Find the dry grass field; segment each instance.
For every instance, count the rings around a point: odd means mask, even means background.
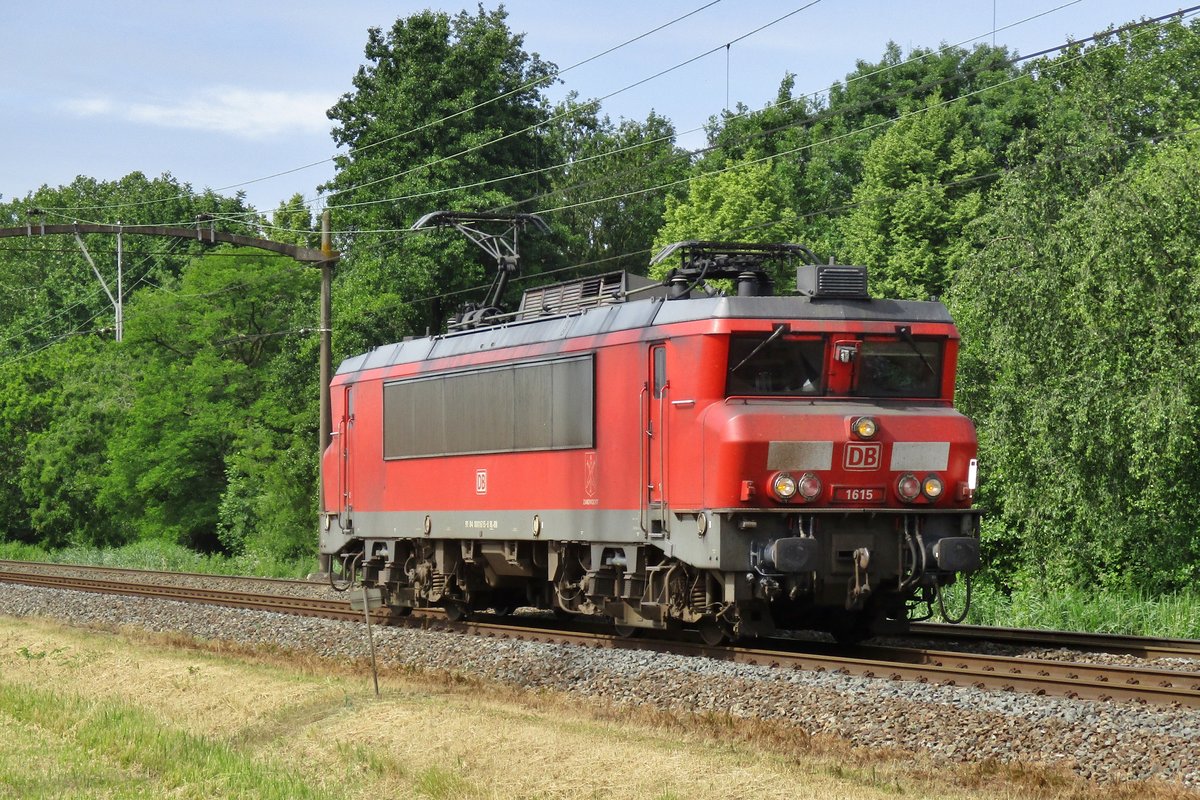
[[[362,666],[300,661],[281,654],[230,651],[219,646],[120,632],[73,629],[46,621],[0,619],[0,798],[464,798],[660,798],[789,798],[1074,798],[1183,796],[1176,791],[1093,787],[1058,773],[992,764],[936,768],[912,752],[870,753],[788,730],[725,717],[672,715],[580,702],[564,695],[528,692],[447,675],[384,674],[378,699]]]

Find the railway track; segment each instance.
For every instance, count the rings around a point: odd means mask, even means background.
[[[673,653],[785,669],[834,672],[884,680],[907,681],[1085,699],[1127,701],[1200,709],[1200,672],[1186,672],[1145,665],[1129,666],[990,655],[918,647],[869,645],[850,649],[807,640],[769,639],[747,646],[709,647],[698,642],[658,637],[621,638],[590,624],[566,631],[559,620],[524,617],[492,617],[488,615],[453,623],[437,612],[400,616],[379,608],[372,613],[373,623],[450,631],[494,638]],[[162,578],[178,579],[178,573],[0,562],[0,581],[48,588],[117,594],[361,622],[364,612],[351,609],[347,599],[299,596],[278,591],[285,588],[313,587],[312,583],[263,579],[222,579],[211,576],[185,576],[212,584],[261,582],[264,592],[163,584]],[[1154,657],[1200,658],[1200,643],[1188,640],[1140,640],[1129,637],[1090,637],[1074,634],[1016,631],[921,625],[915,634],[922,637],[998,641],[1014,643],[1080,647],[1096,640],[1102,652],[1152,653]]]
[[[947,642],[985,642],[1023,647],[1058,648],[1127,655],[1148,660],[1173,658],[1200,660],[1200,640],[1126,636],[1115,634],[1099,634],[1015,628],[1000,628],[966,625],[951,625],[943,623],[913,623],[911,636]]]

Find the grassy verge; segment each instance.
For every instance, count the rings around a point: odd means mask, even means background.
[[[1009,597],[987,586],[973,589],[971,613],[967,621],[973,624],[1173,638],[1200,638],[1200,592],[1183,592],[1158,596],[1141,593],[1118,593],[1104,590],[1058,589],[1051,591],[1017,590]],[[962,594],[956,589],[956,598]]]
[[[15,796],[56,798],[93,796],[162,797],[168,794],[179,797],[306,798],[316,796],[286,764],[265,761],[219,739],[198,735],[160,720],[130,703],[91,699],[58,691],[42,691],[4,684],[0,688],[0,718],[15,735],[6,738],[18,746],[0,757],[0,786],[13,790]]]
[[[285,560],[265,555],[247,555],[230,557],[214,554],[202,554],[172,543],[153,541],[143,541],[112,549],[103,549],[91,547],[73,547],[51,551],[23,543],[0,542],[0,559],[173,571],[220,575],[248,575],[265,577],[302,578],[317,568],[316,559]]]
[[[1048,800],[1181,796],[1171,789],[1093,787],[1051,770],[992,764],[935,767],[920,753],[857,750],[840,741],[811,736],[799,729],[720,715],[687,715],[625,708],[554,693],[529,692],[441,674],[385,673],[382,698],[375,699],[366,677],[343,665],[249,652],[219,652],[165,639],[69,629],[47,621],[0,619],[0,736],[7,745],[0,748],[0,797],[144,798],[159,797],[462,798],[658,798],[789,798],[1037,798]]]

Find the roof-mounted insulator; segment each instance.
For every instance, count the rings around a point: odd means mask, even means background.
[[[770,296],[774,289],[766,264],[773,262],[786,264],[798,260],[816,264],[816,256],[806,247],[796,244],[771,244],[736,242],[686,241],[665,246],[651,261],[651,265],[662,263],[674,255],[680,256],[680,266],[670,271],[663,282],[669,287],[671,299],[688,299],[695,288],[704,288],[707,280],[726,279],[736,282],[738,297]]]

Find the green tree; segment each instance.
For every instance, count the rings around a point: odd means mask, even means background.
[[[781,82],[774,100],[762,109],[753,111],[740,102],[734,110],[710,119],[706,128],[708,144],[699,164],[704,167],[706,161],[719,163],[730,160],[743,160],[753,153],[773,156],[787,152],[791,161],[804,162],[807,155],[802,151],[791,154],[808,143],[807,130],[813,121],[813,109],[806,97],[795,97],[795,75],[787,72]]]
[[[796,188],[797,210],[805,218],[811,244],[823,252],[842,254],[850,247],[845,238],[850,229],[840,220],[849,212],[853,195],[863,181],[869,149],[901,116],[927,107],[934,99],[953,101],[961,124],[967,126],[979,144],[1000,164],[1008,145],[1033,118],[1036,106],[1028,96],[1029,82],[1013,80],[1021,71],[1010,63],[1010,52],[981,44],[970,50],[959,47],[937,49],[913,48],[906,56],[896,43],[889,43],[879,62],[857,61],[856,69],[831,87],[826,103],[816,106],[808,134],[810,141]]]
[[[1197,197],[1194,179],[1183,165],[1195,154],[1194,137],[1186,133],[1177,144],[1153,147],[1151,138],[1195,129],[1200,43],[1195,25],[1172,24],[1126,31],[1031,66],[1030,96],[1037,99],[1037,123],[1020,133],[1006,153],[1014,166],[989,196],[986,212],[967,230],[975,253],[962,261],[949,297],[966,345],[960,360],[959,404],[978,421],[986,505],[995,510],[984,529],[990,558],[1011,581],[1045,585],[1098,583],[1154,591],[1182,585],[1196,573],[1195,518],[1185,497],[1195,489],[1187,425],[1193,416],[1195,384],[1189,376],[1195,287],[1179,273],[1198,246],[1185,220]]]
[[[990,172],[994,161],[972,133],[965,105],[946,105],[935,92],[919,111],[903,118],[872,142],[863,161],[863,179],[853,192],[854,208],[841,222],[849,260],[870,266],[872,290],[881,296],[920,299],[943,295],[951,281],[951,266],[969,247],[961,234],[963,227],[981,214],[984,201],[984,185],[972,179]]]
[[[999,553],[1029,582],[1162,590],[1190,585],[1200,576],[1200,517],[1191,498],[1200,490],[1200,449],[1194,432],[1200,424],[1200,382],[1193,367],[1200,355],[1196,334],[1200,327],[1200,236],[1189,222],[1200,210],[1194,175],[1200,143],[1192,138],[1153,149],[1128,167],[1122,176],[1093,192],[1055,224],[1018,232],[1013,227],[1025,216],[1014,206],[1021,194],[1002,197],[998,214],[1011,219],[1005,235],[993,237],[976,258],[965,262],[953,295],[953,307],[969,346],[963,360],[963,404],[979,423],[983,463],[990,466],[988,490],[998,512],[988,524],[988,535]]]
[[[688,193],[685,199],[667,198],[664,221],[655,238],[654,252],[674,242],[693,240],[761,242],[794,242],[799,227],[794,210],[789,207],[789,188],[778,166],[757,157],[752,151],[744,162],[727,164],[723,171],[693,178],[688,185]],[[795,278],[780,264],[771,276],[777,286],[790,286]],[[674,264],[662,262],[651,267],[650,276],[661,279]]]
[[[96,336],[70,338],[31,354],[0,363],[0,430],[5,431],[0,449],[0,510],[4,511],[0,540],[16,540],[56,547],[68,544],[107,544],[120,541],[124,534],[118,519],[100,512],[95,501],[106,467],[105,444],[123,417],[123,406],[127,400],[128,366],[114,349]]]
[[[45,425],[27,438],[18,476],[38,543],[52,547],[74,544],[102,546],[125,544],[133,537],[124,515],[109,513],[99,501],[105,476],[109,469],[107,446],[126,421],[134,368],[127,351],[93,336],[70,339],[37,354],[54,381],[44,400],[50,406]]]
[[[675,129],[669,121],[652,111],[644,121],[621,120],[618,124],[596,113],[594,103],[578,104],[573,95],[556,108],[550,131],[551,146],[558,162],[567,165],[556,172],[550,192],[540,200],[540,205],[564,209],[547,216],[563,246],[563,260],[569,264],[584,264],[588,272],[617,270],[644,271],[647,255],[662,220],[667,196],[679,193],[678,189],[638,191],[677,183],[687,175],[691,165],[686,153],[675,145]],[[519,208],[537,208],[532,204],[521,204]]]
[[[280,203],[273,213],[270,224],[264,226],[264,236],[275,241],[293,244],[304,247],[315,248],[320,247],[320,234],[302,195],[297,193],[287,200]]]
[[[74,241],[60,236],[0,240],[0,282],[10,300],[0,307],[0,433],[6,444],[0,448],[0,507],[4,512],[0,539],[16,539],[49,545],[121,543],[132,537],[137,509],[122,502],[109,506],[101,499],[111,466],[107,447],[126,426],[135,395],[135,378],[142,365],[111,340],[113,308]],[[6,225],[57,223],[79,217],[129,225],[150,224],[185,225],[204,212],[229,216],[247,211],[241,199],[196,192],[168,175],[152,179],[135,172],[115,182],[80,177],[65,187],[44,187],[22,199],[0,205],[0,219]],[[192,254],[207,247],[194,240],[164,240],[130,235],[124,236],[124,286],[127,298],[151,286],[172,286]],[[116,251],[114,236],[84,236],[87,248],[114,292]]]
[[[0,240],[0,284],[15,301],[0,305],[0,334],[5,352],[12,355],[33,350],[58,337],[112,325],[113,308],[74,241],[64,236],[36,237]],[[136,171],[116,181],[101,181],[81,176],[67,186],[40,189],[24,198],[0,205],[0,226],[15,226],[62,223],[81,218],[112,224],[186,226],[203,213],[228,219],[248,211],[240,198],[226,198],[207,191],[198,194],[168,174],[151,179]],[[140,284],[171,285],[192,253],[202,252],[206,246],[197,241],[166,240],[130,235],[124,237],[125,290],[130,293]],[[113,292],[116,287],[116,241],[112,235],[89,235],[82,238]],[[250,226],[234,225],[234,232],[254,233]],[[29,211],[45,212],[29,216]]]
[[[513,200],[541,193],[549,187],[549,176],[536,170],[551,164],[544,135],[539,129],[549,116],[542,89],[552,78],[553,66],[523,49],[523,37],[508,30],[504,9],[486,12],[481,8],[474,14],[425,11],[397,20],[390,30],[370,29],[365,52],[367,62],[353,78],[354,88],[329,109],[335,143],[348,150],[335,158],[336,174],[327,186],[339,229],[354,233],[340,248],[344,253],[337,290],[338,344],[343,351],[355,351],[417,331],[439,328],[457,301],[441,297],[489,282],[494,268],[474,247],[462,239],[434,234],[404,235],[422,214],[437,209],[476,211],[509,205]]]
[[[286,259],[251,251],[222,251],[196,260],[184,271],[178,292],[143,292],[130,304],[127,345],[140,359],[127,421],[111,438],[107,452],[112,465],[100,495],[100,502],[129,519],[141,538],[165,538],[196,549],[214,550],[228,544],[244,545],[247,535],[223,543],[218,535],[219,512],[233,463],[242,464],[239,472],[257,479],[248,502],[261,507],[261,492],[282,482],[277,478],[266,480],[278,464],[270,444],[286,451],[313,420],[313,392],[295,397],[286,382],[268,383],[271,363],[295,348],[316,326],[299,329],[296,321],[313,319],[317,274]],[[302,482],[309,501],[299,506],[310,522],[293,532],[295,536],[311,536],[315,475]],[[252,469],[244,465],[249,457],[262,460]]]

